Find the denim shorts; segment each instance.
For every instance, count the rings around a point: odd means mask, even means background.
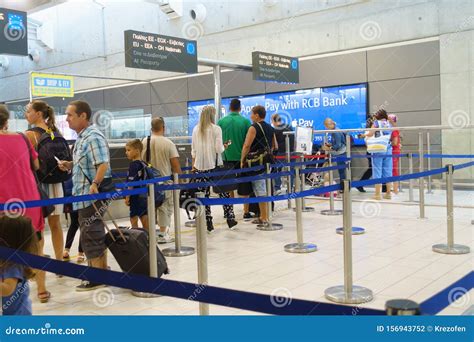
[[[266,196],[267,196],[266,184],[266,180],[265,179],[262,179],[258,180],[252,181],[252,186],[255,196],[259,197]]]

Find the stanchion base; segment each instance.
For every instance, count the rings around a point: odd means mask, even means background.
[[[317,251],[317,245],[309,243],[292,243],[284,246],[284,250],[287,252],[292,253],[309,253]]]
[[[304,207],[302,210],[302,212],[311,212],[315,211],[315,208],[313,207]],[[293,208],[293,211],[296,212],[296,208]]]
[[[336,286],[325,289],[325,297],[329,300],[333,302],[347,304],[359,304],[371,301],[373,298],[373,294],[371,290],[367,288],[359,286],[352,286],[352,292],[347,294],[345,293],[345,289],[343,285],[339,285],[341,286]]]
[[[174,248],[167,248],[162,250],[163,255],[169,257],[179,257],[191,255],[195,253],[195,249],[192,247],[181,246],[180,250],[178,251]]]
[[[256,229],[258,230],[267,231],[274,231],[283,229],[283,225],[278,223],[273,223],[273,221],[270,225],[266,226],[259,224],[258,224]]]
[[[194,228],[196,227],[196,223],[195,220],[191,220],[193,221],[188,221],[185,223],[185,227]]]
[[[342,215],[343,214],[343,210],[322,210],[320,213],[323,215],[334,216],[338,215]]]
[[[161,296],[157,294],[149,293],[145,292],[131,291],[131,294],[136,297],[143,298],[154,298],[161,297]]]
[[[446,245],[448,244],[437,244],[432,246],[432,250],[435,252],[443,254],[466,254],[470,253],[470,249],[469,247],[464,245],[454,244],[451,246]]]
[[[365,233],[365,229],[361,227],[352,227],[352,235],[360,235]],[[336,229],[336,233],[340,235],[343,235],[344,231],[344,228],[342,227],[340,227]]]

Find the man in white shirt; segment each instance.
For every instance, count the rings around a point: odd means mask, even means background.
[[[175,145],[172,141],[164,136],[165,125],[162,117],[157,117],[152,119],[151,125],[150,154],[150,161],[147,161],[155,168],[160,171],[161,177],[169,176],[175,173],[181,174],[181,170],[179,160],[179,154]],[[157,209],[158,217],[158,224],[160,227],[160,232],[158,238],[158,243],[166,243],[174,241],[169,234],[169,227],[171,224],[171,216],[173,213],[173,201],[172,190],[167,190],[165,193],[165,202]],[[148,148],[147,143],[148,138],[144,138],[142,142],[144,147],[142,154],[142,159],[146,161],[146,153]]]

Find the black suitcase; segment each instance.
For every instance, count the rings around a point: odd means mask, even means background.
[[[131,229],[124,227],[119,227],[106,209],[105,212],[116,228],[110,231],[105,222],[100,214],[98,214],[108,233],[105,237],[105,243],[117,261],[123,272],[145,275],[150,275],[149,248],[149,240],[147,231],[143,229]],[[156,245],[157,263],[157,276],[160,277],[164,274],[168,274],[169,271],[166,260],[160,249]],[[100,213],[95,204],[93,205],[97,213]]]
[[[146,275],[150,275],[149,250],[148,233],[143,229],[131,229],[120,227],[117,229],[111,229],[105,238],[105,243],[117,261],[123,272],[137,274]],[[157,276],[160,277],[164,274],[168,274],[169,272],[166,260],[160,249],[156,245],[157,261]]]

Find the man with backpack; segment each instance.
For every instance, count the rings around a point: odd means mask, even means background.
[[[151,136],[142,140],[143,147],[142,158],[146,163],[150,163],[153,167],[159,171],[162,177],[170,176],[175,173],[181,174],[181,169],[179,161],[179,154],[175,144],[169,139],[164,136],[165,128],[165,123],[163,117],[154,117],[151,122]],[[173,197],[172,190],[166,190],[164,201],[157,209],[158,217],[158,224],[160,227],[160,232],[158,238],[158,243],[167,243],[175,241],[169,234],[169,228],[171,224],[171,217],[173,213]],[[155,227],[149,227],[152,229]]]
[[[70,128],[79,134],[75,144],[72,162],[61,160],[57,162],[62,171],[72,170],[73,178],[73,196],[96,194],[100,192],[108,192],[113,190],[111,175],[109,147],[106,138],[98,128],[91,124],[92,112],[90,105],[83,101],[72,101],[66,109],[67,121]],[[78,210],[81,233],[81,245],[91,267],[107,269],[107,258],[105,240],[105,229],[102,217],[107,209],[108,202],[99,200],[73,203],[73,209]],[[87,291],[94,290],[105,285],[84,280],[81,285],[76,287],[76,291]]]

